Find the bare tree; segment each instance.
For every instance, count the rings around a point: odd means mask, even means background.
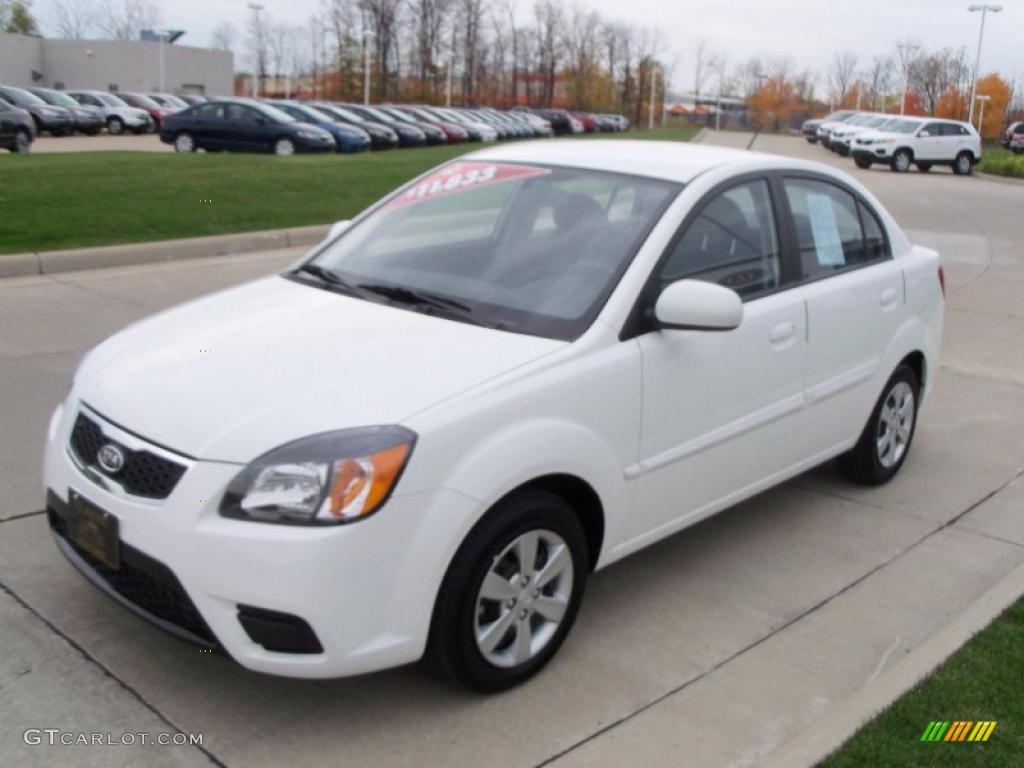
[[[872,58],[871,64],[867,72],[867,83],[869,87],[871,108],[876,111],[880,111],[885,106],[884,102],[885,94],[890,90],[895,64],[891,56],[883,55],[877,55]]]
[[[712,57],[708,50],[708,41],[703,37],[698,37],[696,43],[694,50],[694,94],[695,104],[699,102],[701,92],[712,69]]]
[[[215,49],[230,51],[233,49],[234,42],[237,36],[235,27],[230,22],[222,22],[216,26],[211,35],[210,42],[211,47]]]
[[[850,51],[837,51],[827,69],[829,93],[832,102],[838,106],[843,101],[853,82],[858,62],[858,56]]]
[[[94,0],[52,0],[50,5],[51,11],[51,20],[53,31],[58,37],[70,39],[80,39],[86,37],[94,27],[96,11]]]
[[[99,7],[97,23],[101,32],[109,38],[117,40],[137,39],[141,30],[145,28],[154,28],[159,26],[159,6],[152,0],[104,0]]]
[[[253,75],[261,84],[267,74],[268,68],[268,39],[267,28],[268,22],[262,14],[253,12],[250,16],[248,27],[246,44]],[[262,89],[258,84],[257,88],[261,91]]]

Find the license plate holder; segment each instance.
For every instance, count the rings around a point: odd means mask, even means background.
[[[69,506],[68,537],[73,544],[104,565],[115,570],[120,568],[120,554],[119,521],[117,517],[95,505],[74,491],[69,491]]]

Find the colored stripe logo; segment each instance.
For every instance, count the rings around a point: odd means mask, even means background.
[[[919,741],[926,742],[936,742],[940,741],[951,742],[983,742],[988,741],[998,721],[931,721]]]

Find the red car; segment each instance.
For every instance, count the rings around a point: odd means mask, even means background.
[[[594,132],[597,128],[596,120],[594,115],[590,113],[580,112],[571,112],[572,116],[579,120],[583,126],[584,132],[589,133]]]
[[[145,110],[153,119],[155,123],[155,131],[159,132],[163,122],[164,117],[176,111],[163,107],[147,95],[139,93],[123,92],[117,92],[117,96],[131,106]]]

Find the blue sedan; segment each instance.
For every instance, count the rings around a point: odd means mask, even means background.
[[[371,145],[371,139],[368,133],[357,126],[343,123],[333,120],[324,114],[306,105],[297,102],[281,100],[283,101],[267,101],[266,103],[288,114],[300,121],[315,125],[327,131],[334,137],[339,152],[361,152],[369,149]]]
[[[209,151],[269,151],[279,155],[290,155],[300,152],[333,152],[337,145],[332,134],[315,125],[300,121],[276,108],[250,99],[232,99],[206,102],[167,116],[161,126],[160,137],[163,142],[172,144],[177,152],[187,153],[202,149]]]

